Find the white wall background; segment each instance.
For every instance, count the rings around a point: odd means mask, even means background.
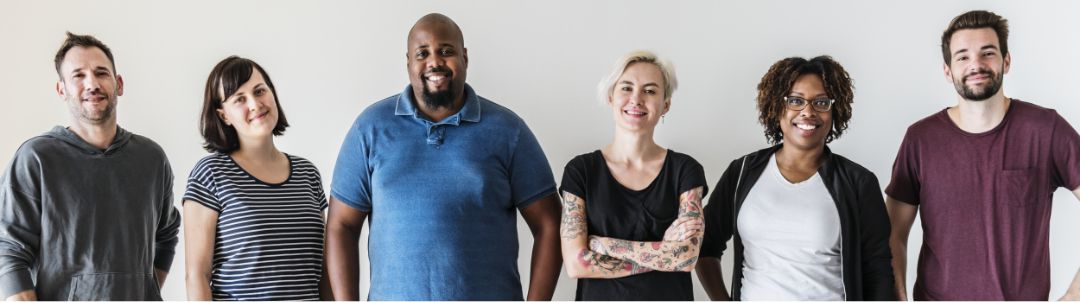
[[[281,150],[311,159],[322,171],[328,186],[342,138],[358,113],[372,103],[402,90],[407,81],[404,58],[407,32],[416,19],[429,12],[444,12],[462,26],[470,56],[469,83],[481,94],[518,112],[537,135],[559,180],[565,163],[575,155],[594,150],[609,142],[613,126],[608,109],[594,101],[594,86],[618,56],[633,49],[651,49],[675,62],[680,82],[667,122],[658,126],[657,139],[664,146],[692,155],[705,166],[710,184],[714,184],[730,159],[766,146],[754,105],[756,83],[772,63],[784,57],[829,54],[843,64],[855,80],[856,100],[850,130],[831,147],[876,172],[883,186],[888,183],[892,163],[906,126],[955,102],[953,87],[943,79],[938,37],[951,18],[970,9],[989,9],[1010,19],[1013,66],[1005,81],[1006,94],[1055,109],[1075,126],[1080,124],[1080,97],[1074,90],[1080,79],[1078,1],[736,1],[372,1],[17,1],[0,2],[0,126],[0,160],[6,163],[22,141],[69,121],[68,111],[52,89],[57,78],[51,61],[67,30],[99,37],[114,50],[118,72],[127,80],[118,111],[121,126],[155,140],[167,151],[176,174],[175,195],[181,197],[188,171],[204,155],[197,126],[204,82],[213,64],[233,53],[261,63],[276,82],[281,103],[293,126],[277,142]],[[1080,242],[1074,233],[1080,228],[1080,203],[1065,190],[1058,190],[1051,226],[1052,299],[1062,295],[1080,264]],[[184,299],[182,242],[163,294],[166,299]],[[521,282],[527,284],[531,239],[524,223],[519,221]],[[917,223],[910,243],[909,290],[922,231]],[[564,275],[558,285],[555,299],[573,299],[575,282]],[[368,278],[366,254],[362,248],[361,290],[366,294]],[[695,297],[706,300],[703,289],[696,285]],[[724,257],[726,269],[730,270],[731,256]]]

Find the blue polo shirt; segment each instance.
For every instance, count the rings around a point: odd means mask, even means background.
[[[523,295],[517,265],[518,245],[516,212],[542,197],[555,193],[555,182],[548,162],[538,142],[523,120],[508,109],[478,95],[466,84],[464,105],[459,112],[439,122],[434,122],[418,114],[411,87],[407,86],[403,92],[375,103],[362,112],[352,126],[341,147],[333,175],[331,194],[349,206],[370,213],[370,233],[368,251],[371,268],[369,300],[523,300]]]

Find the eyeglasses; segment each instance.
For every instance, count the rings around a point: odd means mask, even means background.
[[[829,112],[835,100],[833,99],[824,99],[826,98],[811,100],[807,100],[803,98],[794,96],[787,96],[782,99],[787,109],[795,111],[802,111],[808,104],[811,105],[814,110],[818,112]]]

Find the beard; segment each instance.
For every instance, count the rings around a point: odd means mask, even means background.
[[[439,72],[444,73],[446,77],[450,79],[451,82],[447,90],[439,91],[434,91],[434,89],[427,84],[427,77],[421,74],[421,79],[423,87],[423,101],[429,108],[451,108],[455,99],[458,94],[453,83],[453,71],[448,68],[440,66],[431,69],[426,72]]]
[[[99,125],[103,124],[111,119],[115,116],[115,110],[117,102],[115,95],[104,94],[105,104],[104,108],[91,108],[84,105],[81,96],[77,94],[68,94],[69,98],[66,100],[71,114],[79,121],[88,123],[94,125]]]
[[[974,101],[981,101],[986,100],[998,93],[1001,88],[1003,80],[1003,74],[994,73],[992,70],[980,68],[976,73],[965,75],[958,81],[954,80],[954,86],[956,90],[964,99]],[[965,85],[967,78],[976,75],[988,75],[989,79],[984,89],[981,89]]]

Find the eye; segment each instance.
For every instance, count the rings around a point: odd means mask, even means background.
[[[266,89],[264,88],[259,88],[254,91],[254,95],[257,96],[261,96],[265,94],[266,93]]]
[[[104,71],[97,71],[96,70],[95,75],[100,77],[104,76],[108,76],[109,74],[108,72]]]
[[[626,92],[631,92],[633,90],[632,87],[628,86],[622,86],[618,89],[621,91]]]
[[[791,105],[800,106],[801,106],[806,103],[806,100],[799,97],[787,97],[786,100],[787,104]]]
[[[829,103],[828,100],[824,99],[821,99],[813,101],[812,105],[816,107],[823,107],[828,106]]]
[[[429,52],[425,50],[421,50],[416,53],[415,56],[418,59],[425,59],[429,54]]]
[[[956,61],[965,61],[969,58],[966,56],[960,56],[956,58]]]
[[[656,90],[650,89],[645,90],[646,93],[651,95],[655,95],[656,94]]]
[[[439,55],[442,56],[452,56],[454,55],[454,51],[452,49],[448,48],[444,48],[439,51]]]

